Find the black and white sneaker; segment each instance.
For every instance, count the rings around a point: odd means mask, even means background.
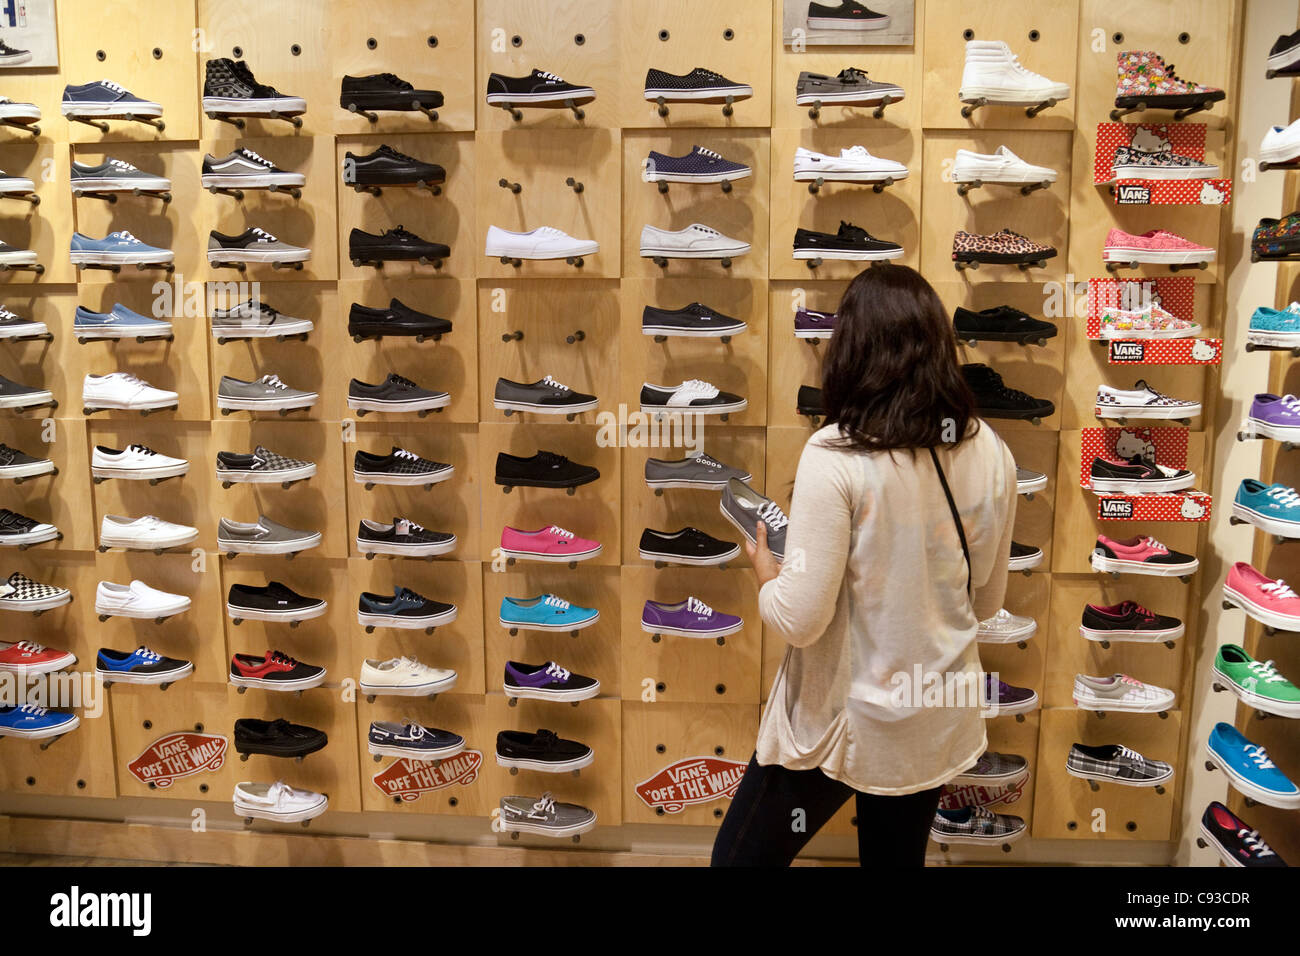
[[[365,383],[355,379],[350,380],[347,402],[349,408],[356,410],[362,415],[369,411],[397,413],[406,412],[418,412],[422,418],[430,411],[446,407],[450,402],[450,395],[444,392],[422,388],[412,381],[391,372],[383,382],[376,384]]]
[[[727,337],[743,333],[748,329],[747,323],[716,311],[698,302],[693,302],[677,310],[669,310],[646,305],[643,310],[642,321],[642,333],[648,335],[686,337]]]
[[[640,407],[642,412],[693,412],[705,414],[728,414],[742,411],[747,408],[747,399],[721,390],[707,382],[692,379],[684,382],[677,386],[662,386],[644,382],[640,394]]]
[[[418,343],[428,338],[438,339],[441,335],[450,333],[454,326],[450,320],[424,313],[407,306],[394,297],[387,308],[369,308],[354,302],[349,309],[348,333],[358,342],[368,338],[381,339],[386,336],[403,336],[414,337]]]
[[[202,104],[203,111],[211,117],[218,115],[278,115],[293,116],[306,112],[306,101],[300,97],[283,94],[274,88],[258,82],[244,61],[225,58],[215,58],[207,62]]]
[[[639,544],[640,559],[662,563],[703,566],[716,565],[735,559],[740,553],[739,545],[717,539],[693,527],[686,527],[676,532],[660,531],[648,528],[644,529]]]
[[[54,524],[40,522],[6,508],[0,508],[0,546],[16,546],[23,550],[32,545],[61,538],[62,534]]]
[[[490,105],[541,106],[563,107],[570,103],[575,106],[589,102],[595,98],[595,91],[589,87],[568,83],[557,75],[535,68],[530,74],[520,77],[511,77],[496,73],[489,74],[486,101]]]
[[[372,234],[354,227],[349,234],[349,257],[355,267],[368,262],[401,261],[417,261],[437,264],[450,255],[449,245],[424,239],[399,225],[380,234]]]
[[[344,75],[341,82],[340,106],[351,111],[413,111],[421,108],[436,109],[444,104],[443,94],[436,90],[417,89],[410,83],[390,72],[364,76]]]
[[[708,102],[726,100],[729,96],[733,101],[753,96],[753,88],[747,84],[737,83],[714,71],[699,66],[685,75],[676,75],[652,68],[647,71],[644,89],[644,99],[654,101],[662,98],[666,101]]]
[[[34,457],[0,442],[0,479],[12,479],[16,481],[56,472],[56,468],[50,459]]]
[[[49,332],[46,324],[17,314],[9,310],[5,306],[0,306],[0,339],[14,339],[43,336],[48,338]]]
[[[252,620],[272,622],[296,622],[320,617],[326,612],[327,602],[322,599],[300,595],[280,582],[273,581],[262,587],[233,583],[229,589],[226,608],[228,616],[237,624],[245,620]]]
[[[508,413],[513,411],[570,415],[596,409],[598,402],[596,396],[575,391],[548,375],[535,383],[519,383],[500,377],[495,385],[493,407]]]
[[[454,621],[458,615],[458,608],[453,604],[430,599],[408,588],[398,586],[392,594],[383,594],[372,592],[361,592],[358,601],[358,622],[371,634],[376,627],[423,629],[428,630]]]
[[[358,552],[370,556],[377,554],[405,557],[429,557],[453,551],[457,543],[457,535],[447,532],[429,531],[410,519],[395,516],[390,525],[368,519],[361,519],[355,541]]]
[[[794,240],[793,258],[798,260],[827,259],[862,261],[890,260],[900,258],[904,252],[903,247],[896,243],[873,237],[865,230],[842,220],[836,234],[823,233],[801,228],[796,229]]]
[[[21,572],[15,571],[0,586],[0,609],[31,613],[44,611],[67,604],[72,600],[71,591],[67,588],[41,583],[33,580]]]
[[[1300,29],[1290,34],[1279,36],[1270,48],[1266,63],[1268,74],[1290,76],[1300,74]]]
[[[1175,769],[1168,763],[1147,758],[1123,745],[1090,746],[1075,742],[1072,746],[1067,757],[1066,771],[1070,776],[1137,787],[1160,786],[1173,779]]]
[[[868,31],[888,29],[891,19],[889,15],[875,12],[856,0],[841,0],[840,4],[831,4],[812,2],[808,5],[807,20],[809,29],[816,30],[857,31]]]
[[[377,484],[406,486],[429,485],[447,480],[453,476],[454,469],[453,465],[425,459],[405,449],[394,446],[388,455],[373,454],[357,449],[354,458],[353,473],[354,481],[366,484],[367,488]]]
[[[506,661],[503,690],[507,697],[575,702],[595,697],[599,694],[600,682],[595,678],[571,672],[554,661],[536,665],[512,661]]]
[[[257,445],[253,452],[246,454],[228,451],[219,451],[216,460],[216,477],[227,487],[234,483],[247,483],[260,484],[293,482],[308,479],[316,474],[316,463],[284,456]]]
[[[357,155],[349,151],[345,153],[342,176],[344,184],[357,186],[378,185],[409,185],[444,182],[446,177],[445,169],[440,165],[419,160],[402,153],[383,143],[369,154]]]
[[[210,232],[207,250],[208,263],[220,264],[229,263],[282,263],[305,262],[311,258],[311,248],[295,246],[279,239],[269,232],[258,227],[250,227],[238,235],[227,235],[214,230]]]
[[[1099,494],[1106,493],[1135,495],[1165,493],[1189,489],[1195,481],[1195,474],[1185,469],[1175,469],[1138,457],[1118,462],[1097,457],[1093,460],[1090,470],[1090,482],[1092,490]]]
[[[240,146],[224,157],[218,158],[206,153],[202,163],[201,186],[206,189],[231,188],[267,189],[294,188],[305,185],[305,174],[282,170],[269,160],[246,148]]]
[[[17,49],[9,46],[4,40],[0,39],[0,67],[12,67],[29,62],[33,56],[29,50]]]
[[[553,773],[576,771],[593,763],[594,755],[592,748],[579,742],[558,737],[552,730],[540,729],[536,733],[506,730],[498,732],[496,743],[496,760],[498,765],[503,767]]]

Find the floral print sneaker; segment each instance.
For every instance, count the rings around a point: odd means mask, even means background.
[[[988,235],[973,234],[960,230],[954,234],[952,258],[958,262],[1014,263],[1014,264],[1039,262],[1057,256],[1057,250],[1050,246],[1035,242],[1009,229],[1003,229],[996,233]]]
[[[1115,104],[1118,108],[1136,107],[1140,102],[1148,108],[1162,109],[1205,108],[1209,104],[1225,99],[1225,93],[1222,89],[1184,80],[1175,73],[1173,64],[1166,64],[1158,53],[1147,51],[1122,51],[1117,55],[1117,88]]]
[[[1294,212],[1280,219],[1262,218],[1251,237],[1251,256],[1253,262],[1263,259],[1281,259],[1300,254],[1300,212]]]
[[[1136,311],[1114,308],[1104,309],[1100,316],[1099,337],[1104,340],[1113,338],[1128,339],[1170,339],[1195,337],[1203,331],[1199,324],[1175,317],[1154,303],[1149,309]]]

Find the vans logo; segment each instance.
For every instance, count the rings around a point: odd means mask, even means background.
[[[1117,204],[1149,204],[1151,194],[1149,186],[1139,185],[1124,185],[1117,188],[1116,199]]]
[[[134,936],[148,936],[151,931],[152,894],[148,893],[82,893],[77,885],[73,885],[68,893],[56,893],[51,896],[50,926],[58,928],[115,927],[130,928]]]
[[[223,766],[228,743],[224,736],[190,732],[178,732],[159,738],[127,765],[128,772],[141,782],[159,789],[167,789],[175,780],[205,771],[215,772]]]
[[[1143,342],[1123,341],[1111,341],[1110,346],[1110,361],[1115,362],[1140,362],[1144,361],[1145,347]]]
[[[465,750],[458,754],[440,761],[399,758],[382,771],[371,778],[373,782],[385,795],[404,802],[416,801],[422,794],[457,785],[468,786],[476,780],[482,763],[482,752],[475,750]]]
[[[1117,519],[1131,519],[1133,515],[1133,501],[1122,498],[1108,498],[1100,500],[1100,514],[1102,518]]]
[[[711,756],[685,758],[661,770],[647,779],[636,784],[634,788],[637,795],[647,806],[672,814],[681,812],[685,807],[733,797],[748,764]]]

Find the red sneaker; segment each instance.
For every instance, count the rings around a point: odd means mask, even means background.
[[[300,662],[277,650],[268,650],[263,658],[248,654],[234,654],[230,669],[230,683],[242,687],[259,687],[270,690],[283,691],[295,691],[316,687],[323,683],[326,673],[325,668]]]
[[[15,643],[0,643],[0,671],[22,674],[41,674],[56,671],[72,665],[78,659],[71,652],[47,648],[35,642],[23,640]]]

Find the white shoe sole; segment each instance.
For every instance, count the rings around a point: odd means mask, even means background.
[[[72,181],[71,188],[74,195],[86,192],[109,192],[138,190],[153,192],[165,192],[173,188],[170,179],[160,179],[144,178],[136,179],[109,177],[103,178],[80,178]]]
[[[63,657],[54,661],[31,665],[10,664],[0,665],[0,673],[10,673],[20,675],[37,675],[55,672],[71,666],[76,663],[77,658],[74,654],[66,653]]]
[[[708,184],[735,181],[748,178],[752,175],[752,170],[748,168],[741,170],[721,173],[705,174],[697,174],[648,172],[643,175],[643,182],[691,183]]]
[[[647,414],[671,415],[676,414],[697,414],[708,415],[731,414],[743,411],[747,408],[747,400],[742,399],[742,401],[719,405],[679,406],[660,405],[640,403],[640,412]]]
[[[454,468],[448,468],[438,472],[429,474],[405,474],[369,473],[353,471],[354,481],[358,483],[368,483],[398,486],[418,486],[428,484],[435,484],[450,479],[454,473]]]
[[[890,25],[892,19],[887,15],[868,21],[856,21],[840,18],[808,17],[808,29],[854,32],[874,31],[887,29]]]
[[[53,472],[55,466],[51,460],[41,460],[36,462],[19,465],[7,466],[0,469],[0,479],[9,479],[33,477]]]
[[[1045,475],[1038,478],[1029,480],[1022,482],[1017,480],[1017,494],[1022,495],[1039,492],[1046,489],[1048,482],[1048,477]]]
[[[1010,644],[1028,640],[1033,638],[1037,630],[1037,623],[1032,621],[1029,625],[1023,626],[1019,629],[1014,631],[1005,631],[994,633],[977,632],[977,643],[988,644]]]
[[[1190,475],[1185,477],[1147,480],[1107,478],[1090,478],[1091,490],[1097,494],[1122,494],[1139,496],[1147,494],[1163,494],[1190,489],[1194,483],[1196,476]]]
[[[589,551],[567,555],[547,554],[502,548],[498,551],[502,556],[515,559],[548,563],[565,563],[588,560],[599,556],[603,550],[603,545],[599,545]]]
[[[598,406],[598,401],[594,401],[566,406],[536,405],[529,403],[498,400],[494,399],[493,405],[494,409],[520,411],[541,414],[566,415],[595,410]]]
[[[1186,264],[1215,260],[1215,250],[1148,250],[1120,247],[1108,247],[1103,250],[1103,261],[1132,262],[1154,264]]]
[[[742,631],[744,627],[743,620],[736,625],[706,630],[692,630],[670,627],[662,627],[653,625],[642,620],[640,626],[642,631],[646,633],[680,637],[688,639],[710,639],[727,636]]]
[[[1151,406],[1143,405],[1127,406],[1110,404],[1098,405],[1096,409],[1096,417],[1103,419],[1132,418],[1154,420],[1172,420],[1199,416],[1202,411],[1201,403],[1192,403],[1184,406]]]
[[[1051,99],[1059,102],[1069,98],[1071,92],[1069,87],[1046,87],[1039,90],[1028,90],[1016,88],[980,86],[963,86],[959,91],[959,100],[964,103],[970,103],[978,99],[985,99],[989,105],[1002,106],[1033,106]]]
[[[1207,743],[1206,752],[1209,762],[1224,773],[1233,789],[1259,803],[1276,808],[1285,810],[1300,809],[1300,793],[1281,794],[1266,790],[1246,779],[1228,765],[1226,761]]]
[[[690,102],[703,100],[724,99],[729,96],[736,100],[747,98],[753,96],[753,88],[747,85],[732,85],[732,86],[695,90],[659,89],[644,89],[644,99],[648,101],[655,101],[662,96],[666,102]]]
[[[285,622],[310,620],[323,616],[327,609],[329,603],[323,601],[318,605],[298,610],[287,611],[270,611],[262,609],[236,607],[227,601],[226,610],[228,617],[242,621]]]
[[[0,546],[14,546],[38,544],[57,539],[60,531],[55,527],[51,526],[48,530],[44,530],[10,535],[0,535]]]
[[[18,177],[12,177],[0,181],[0,194],[7,195],[14,194],[19,195],[23,195],[31,193],[35,191],[35,184],[31,180]]]
[[[597,683],[589,687],[573,690],[545,690],[534,688],[516,687],[505,684],[503,690],[506,697],[571,702],[586,700],[598,696],[601,685]]]
[[[218,551],[224,553],[247,554],[295,554],[319,546],[323,537],[319,532],[308,537],[288,541],[260,542],[255,543],[224,540],[218,537]]]
[[[305,112],[307,107],[305,99],[298,97],[283,97],[256,99],[247,99],[228,97],[206,97],[202,97],[202,109],[204,113],[248,115],[268,115],[272,113],[287,115],[295,115]]]
[[[1185,625],[1180,625],[1176,628],[1161,630],[1099,630],[1085,627],[1081,625],[1079,631],[1083,638],[1094,642],[1155,643],[1176,640],[1183,637],[1185,633]]]
[[[1300,718],[1300,702],[1294,703],[1280,702],[1260,695],[1238,684],[1212,666],[1212,680],[1236,696],[1245,706],[1267,713],[1288,718]]]
[[[504,815],[501,816],[503,832],[517,832],[528,833],[557,839],[578,836],[594,829],[598,823],[594,813],[591,819],[582,823],[559,827],[525,823],[510,819]]]
[[[448,691],[453,688],[456,683],[458,675],[441,680],[428,682],[417,685],[402,685],[368,684],[362,681],[358,686],[362,694],[377,696],[401,696],[422,697],[435,695]]]
[[[830,91],[796,94],[796,105],[802,106],[815,104],[853,106],[853,105],[868,106],[878,105],[887,97],[893,104],[906,98],[904,90],[895,86],[865,91],[860,90]]]
[[[283,823],[300,822],[313,819],[323,814],[328,808],[328,799],[323,797],[321,803],[308,808],[289,811],[279,811],[233,802],[233,809],[236,816],[247,818],[258,818]]]
[[[71,720],[58,726],[29,731],[25,731],[7,727],[0,727],[0,737],[9,736],[28,740],[42,739],[59,736],[76,729],[80,724],[80,718],[74,715]]]
[[[7,265],[28,265],[37,263],[37,255],[35,251],[29,250],[18,250],[17,249],[4,252],[0,252],[0,264]]]
[[[268,188],[272,186],[301,187],[305,185],[305,178],[304,174],[283,172],[277,173],[249,174],[245,175],[231,174],[204,174],[201,178],[202,188],[244,188],[253,189]]]
[[[229,683],[234,686],[257,688],[270,691],[299,691],[313,688],[323,685],[327,673],[323,670],[319,675],[312,677],[295,680],[269,680],[229,675]]]
[[[403,747],[399,745],[388,745],[368,743],[368,751],[371,755],[380,756],[389,756],[410,761],[424,762],[439,761],[456,755],[465,751],[465,742],[435,750]]]
[[[855,251],[831,249],[795,249],[791,257],[796,260],[828,259],[832,260],[869,261],[890,260],[900,258],[905,254],[902,248],[888,250],[870,251]]]
[[[164,398],[146,400],[126,401],[114,398],[88,396],[83,393],[82,403],[85,407],[98,409],[137,410],[151,410],[169,408],[177,405],[179,397],[176,393]]]
[[[362,554],[372,554],[389,555],[397,557],[424,557],[444,554],[453,551],[457,544],[457,539],[454,535],[449,541],[433,544],[405,545],[369,541],[361,538],[356,538],[355,542],[358,552]]]
[[[997,846],[1014,843],[1024,836],[1028,826],[1017,831],[999,836],[987,836],[959,835],[947,834],[931,829],[929,838],[935,843],[947,845]]]
[[[1225,583],[1222,590],[1223,600],[1239,607],[1251,618],[1265,625],[1287,632],[1300,632],[1300,617],[1290,617],[1265,608],[1239,591]]]
[[[1099,332],[1099,339],[1103,341],[1116,340],[1172,340],[1194,338],[1200,335],[1203,330],[1198,325],[1193,328],[1180,331],[1176,330],[1167,331],[1151,330],[1127,331],[1103,328]],[[1300,345],[1300,341],[1295,344]]]
[[[1076,694],[1072,698],[1076,707],[1081,710],[1102,712],[1157,713],[1170,710],[1174,705],[1174,700],[1159,702],[1152,701],[1134,702],[1107,700],[1089,696],[1083,698]]]
[[[207,262],[212,263],[244,262],[249,263],[300,262],[310,261],[312,251],[308,248],[293,247],[279,250],[261,250],[242,248],[220,249],[207,249]]]
[[[496,757],[496,763],[502,767],[548,773],[562,773],[579,770],[589,766],[594,762],[594,752],[589,752],[584,756],[561,762],[504,757],[498,753]]]
[[[39,121],[42,116],[41,110],[33,105],[29,104],[7,104],[0,107],[0,119],[12,120],[17,122],[32,123]]]
[[[703,558],[695,558],[663,553],[658,553],[639,548],[639,556],[642,560],[689,566],[712,566],[729,562],[736,559],[740,553],[740,546],[735,546],[731,551],[719,556]]]
[[[0,329],[0,339],[8,339],[42,335],[49,335],[49,330],[44,322],[32,322]]]
[[[1258,158],[1261,162],[1266,162],[1273,164],[1291,163],[1300,158],[1300,142],[1294,142],[1265,147],[1261,146]]]
[[[175,616],[189,610],[191,606],[191,600],[186,598],[169,606],[153,608],[125,607],[103,604],[97,601],[95,607],[96,614],[108,616],[144,620],[150,620]]]
[[[308,479],[316,475],[316,466],[312,464],[294,469],[275,471],[260,471],[223,469],[217,468],[216,473],[217,480],[235,483],[264,484],[274,484]]]
[[[1156,564],[1102,556],[1094,552],[1090,557],[1091,565],[1094,570],[1108,572],[1138,574],[1165,577],[1178,577],[1194,573],[1199,568],[1199,560],[1180,565]]]
[[[1105,774],[1077,770],[1067,765],[1066,773],[1071,776],[1077,778],[1137,788],[1163,786],[1173,779],[1175,775],[1172,771],[1163,777],[1137,780],[1117,777]]]
[[[1040,565],[1043,560],[1043,554],[1041,551],[1035,554],[1022,557],[1014,557],[1009,559],[1008,567],[1008,571],[1020,571],[1032,569]]]
[[[1300,442],[1300,426],[1281,426],[1268,423],[1252,418],[1249,422],[1256,434],[1265,437],[1281,441],[1291,441]]]
[[[70,252],[70,262],[75,265],[97,264],[108,265],[172,263],[175,255],[172,250],[159,250],[152,252],[130,251],[119,252],[75,250]]]
[[[1232,507],[1232,515],[1243,521],[1271,534],[1290,539],[1300,538],[1300,522],[1291,522],[1265,516],[1235,501]]]
[[[562,94],[552,92],[530,93],[532,94],[488,93],[485,101],[490,105],[508,104],[521,106],[554,104],[563,105],[571,99],[577,105],[593,100],[596,96],[594,89],[579,87]]]
[[[743,323],[736,327],[712,327],[705,329],[693,329],[659,326],[642,325],[642,335],[660,335],[670,337],[701,338],[714,338],[737,335],[745,332],[749,326]]]
[[[820,179],[826,182],[878,182],[890,179],[896,182],[908,178],[909,172],[906,168],[900,170],[886,169],[838,169],[795,165],[793,178],[797,182],[815,181]]]
[[[272,326],[219,326],[213,325],[211,330],[214,337],[231,339],[236,338],[267,338],[283,336],[305,335],[314,330],[314,322],[304,319],[291,322],[278,321]]]
[[[1216,166],[1198,167],[1162,167],[1118,166],[1112,168],[1113,179],[1132,179],[1154,181],[1182,181],[1218,178],[1220,168]]]
[[[439,626],[450,623],[456,620],[458,615],[458,609],[454,607],[449,611],[417,618],[377,613],[370,613],[358,611],[358,621],[362,626],[373,627],[382,627],[402,629],[420,629]]]
[[[751,251],[751,246],[745,242],[722,249],[684,249],[668,247],[661,247],[641,245],[639,254],[643,258],[661,257],[672,259],[714,259],[738,257],[747,254]]]
[[[506,257],[530,260],[549,260],[581,257],[594,255],[599,252],[599,243],[592,241],[576,242],[566,247],[543,249],[520,246],[512,247],[507,244],[485,244],[485,255],[494,258]]]
[[[148,468],[128,468],[113,466],[92,465],[92,476],[101,478],[129,480],[145,480],[158,479],[181,476],[187,474],[190,464],[186,462],[179,465]]]
[[[598,611],[591,618],[576,622],[560,625],[547,625],[535,623],[509,621],[499,616],[499,623],[502,628],[523,631],[533,631],[555,633],[561,633],[581,630],[598,623],[600,616]]]
[[[193,664],[187,662],[184,666],[169,672],[148,673],[118,672],[105,670],[97,668],[97,673],[104,683],[123,684],[152,685],[175,682],[189,676],[193,673]]]
[[[1034,170],[1009,168],[1001,166],[985,166],[978,164],[954,164],[951,174],[951,181],[958,184],[975,181],[998,184],[1021,185],[1043,182],[1055,183],[1058,173],[1053,170],[1044,170],[1042,175],[1035,174]]]
[[[311,408],[315,404],[319,397],[315,392],[290,399],[275,399],[271,400],[238,398],[233,398],[218,396],[217,405],[218,409],[257,411],[297,410]]]
[[[81,116],[96,117],[116,117],[130,115],[138,117],[161,117],[163,110],[161,104],[145,101],[131,104],[117,102],[87,103],[61,103],[61,112],[66,117],[73,118]]]
[[[1272,346],[1287,348],[1300,347],[1300,333],[1276,332],[1256,330],[1247,330],[1247,342],[1257,345]]]
[[[140,550],[144,551],[177,547],[190,543],[198,538],[197,532],[186,534],[175,534],[169,537],[148,539],[131,536],[120,536],[101,532],[98,546],[106,548],[122,548],[130,550]]]
[[[365,410],[377,412],[389,412],[396,413],[438,409],[446,407],[450,404],[450,396],[445,394],[428,398],[397,401],[386,401],[371,399],[348,397],[347,406],[354,410]]]
[[[69,590],[64,590],[60,593],[42,598],[19,601],[12,599],[0,599],[0,610],[5,610],[28,613],[48,610],[65,605],[71,602],[73,596]]]

